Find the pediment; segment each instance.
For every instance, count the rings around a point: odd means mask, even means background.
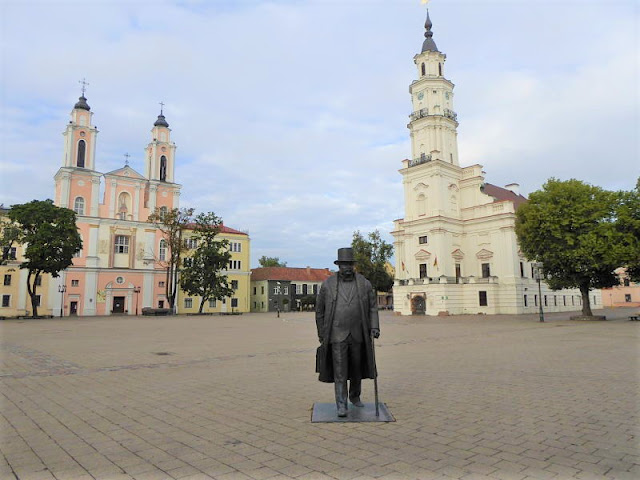
[[[482,249],[476,253],[476,257],[479,259],[483,260],[492,258],[494,254],[494,253],[490,251],[485,249]]]
[[[142,175],[130,167],[126,165],[125,167],[106,173],[105,176],[117,176],[126,177],[134,179],[146,180],[146,178]]]
[[[429,188],[429,186],[422,182],[418,183],[413,189],[415,191],[421,190],[425,190]]]
[[[430,258],[431,257],[431,253],[423,249],[421,249],[415,254],[415,258],[418,260],[426,260]]]
[[[452,251],[451,256],[456,260],[463,260],[464,258],[464,253],[459,249],[455,249],[457,250]]]

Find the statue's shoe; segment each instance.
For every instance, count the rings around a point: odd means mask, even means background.
[[[338,407],[338,417],[346,417],[347,415],[347,409],[346,407],[341,405],[341,406]]]
[[[364,403],[362,403],[359,397],[350,400],[353,405],[357,407],[364,407]]]

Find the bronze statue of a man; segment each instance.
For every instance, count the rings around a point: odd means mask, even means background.
[[[316,323],[319,340],[321,344],[317,364],[320,382],[334,383],[337,415],[344,418],[347,414],[347,397],[356,408],[365,406],[360,399],[362,379],[376,377],[372,337],[378,338],[380,334],[376,295],[370,282],[363,276],[355,272],[354,267],[355,262],[352,248],[339,248],[336,263],[339,269],[338,273],[324,281],[320,289],[316,303]],[[350,385],[347,390],[347,379]]]

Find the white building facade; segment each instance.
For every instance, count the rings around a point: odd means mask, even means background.
[[[502,188],[486,183],[481,165],[460,166],[457,145],[457,115],[453,108],[454,84],[444,76],[445,55],[438,50],[432,37],[431,22],[427,13],[425,40],[420,53],[414,57],[418,77],[409,87],[413,108],[408,126],[411,138],[412,158],[403,160],[400,172],[403,178],[405,218],[395,220],[393,232],[396,264],[394,288],[394,311],[403,314],[513,314],[537,312],[541,302],[545,311],[568,311],[581,309],[581,297],[578,289],[552,291],[542,281],[540,293],[532,265],[519,249],[515,232],[515,208],[527,199],[520,195],[517,183]],[[594,307],[601,306],[600,290],[591,293]]]

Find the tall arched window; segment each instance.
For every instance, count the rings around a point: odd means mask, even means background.
[[[84,207],[85,203],[83,197],[77,197],[74,202],[74,212],[79,215],[84,215]]]
[[[439,76],[442,76],[442,65],[443,64],[439,63],[438,68]]]
[[[85,164],[85,162],[86,142],[83,140],[79,140],[78,144],[77,155],[77,167],[79,167],[84,168]]]
[[[166,181],[167,160],[165,156],[163,155],[160,160],[160,181]]]
[[[161,206],[159,210],[159,216],[163,221],[168,212],[168,210],[166,206]]]
[[[158,258],[161,262],[166,260],[166,255],[167,251],[166,242],[164,239],[161,239],[159,245],[159,254]]]
[[[423,77],[426,73],[425,63],[422,63],[421,66],[421,74]]]

